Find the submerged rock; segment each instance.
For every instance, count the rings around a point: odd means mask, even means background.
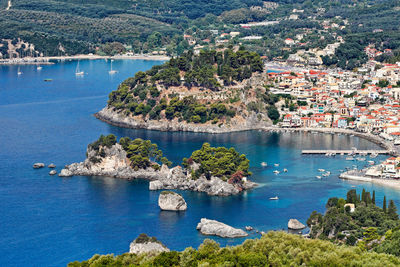
[[[49,173],[49,175],[53,175],[57,174],[57,171],[55,170],[51,170]]]
[[[200,231],[202,234],[207,235],[214,235],[226,238],[231,238],[244,237],[248,235],[246,232],[241,229],[234,228],[230,226],[220,222],[214,220],[210,220],[205,218],[202,218],[200,222],[197,226],[196,229]]]
[[[296,219],[290,219],[288,223],[288,229],[296,230],[300,230],[305,228],[307,227]]]
[[[140,254],[145,253],[158,254],[162,252],[168,252],[169,250],[168,248],[154,237],[150,237],[145,234],[140,234],[138,238],[137,238],[130,244],[130,248],[129,252],[131,253]]]
[[[183,197],[180,195],[174,192],[168,191],[162,191],[159,196],[158,203],[159,207],[163,210],[174,211],[182,211],[187,209],[187,205]]]
[[[46,165],[43,163],[35,163],[34,165],[33,163],[33,168],[36,169],[42,168]]]

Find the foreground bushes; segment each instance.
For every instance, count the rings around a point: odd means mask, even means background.
[[[217,243],[211,240],[205,240],[203,244],[196,250],[190,247],[181,252],[174,251],[160,254],[156,256],[144,255],[137,255],[126,253],[118,256],[110,255],[96,255],[87,261],[70,263],[68,267],[111,266],[400,266],[400,259],[394,256],[385,254],[380,254],[373,252],[365,252],[360,249],[355,247],[339,246],[327,241],[305,239],[299,236],[289,234],[282,232],[270,232],[259,239],[247,240],[241,245],[234,247],[221,248]]]

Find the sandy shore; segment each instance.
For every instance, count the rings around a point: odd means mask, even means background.
[[[79,59],[85,60],[108,59],[123,59],[142,60],[146,60],[165,61],[171,58],[167,56],[157,55],[136,55],[132,56],[122,55],[110,56],[88,55],[75,55],[73,56],[66,56],[44,57],[30,57],[11,59],[6,59],[0,60],[0,65],[26,65],[31,64],[35,65],[42,64],[54,64],[50,61],[54,61],[61,60],[61,61],[68,60],[81,60]]]
[[[350,180],[362,182],[368,182],[376,184],[393,188],[400,189],[400,181],[395,180],[391,179],[378,178],[374,178],[363,176],[353,175],[355,174],[342,173],[339,177],[339,178],[347,180]]]

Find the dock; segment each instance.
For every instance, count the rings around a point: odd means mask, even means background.
[[[302,150],[302,154],[321,154],[326,155],[324,154],[349,155],[357,155],[355,154],[368,155],[372,154],[383,155],[390,154],[390,151],[386,150],[353,150],[349,149],[351,150]]]

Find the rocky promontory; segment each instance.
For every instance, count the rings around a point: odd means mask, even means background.
[[[305,228],[307,227],[296,219],[290,219],[288,223],[288,229],[295,230],[300,230]]]
[[[141,254],[143,253],[158,254],[162,252],[169,252],[170,250],[163,244],[154,237],[150,237],[145,234],[141,234],[141,235],[132,242],[131,241],[129,253]]]
[[[230,226],[215,220],[211,220],[204,218],[202,218],[200,222],[197,226],[196,229],[200,231],[202,234],[207,235],[214,235],[226,238],[233,238],[244,237],[248,235],[246,232],[240,229],[234,228]]]
[[[126,179],[135,179],[140,178],[150,180],[149,189],[154,190],[171,189],[188,190],[200,192],[204,192],[210,195],[227,196],[237,194],[245,190],[255,187],[257,185],[247,179],[248,172],[238,171],[227,177],[226,176],[218,177],[218,173],[213,174],[211,170],[206,173],[201,173],[199,168],[200,164],[193,161],[184,168],[177,166],[172,168],[167,166],[171,164],[166,158],[162,157],[162,153],[154,143],[140,139],[131,140],[128,138],[122,138],[118,144],[114,136],[103,136],[98,140],[88,146],[85,160],[79,163],[75,163],[66,166],[61,171],[59,177],[80,176],[105,176]],[[236,151],[226,150],[228,156],[237,158],[237,163],[240,168],[246,169],[245,165],[248,161],[243,154],[241,157]],[[220,172],[225,166],[215,166],[214,171]],[[157,163],[156,160],[162,161],[162,164]]]
[[[170,191],[162,191],[159,196],[158,203],[159,206],[161,210],[174,211],[183,211],[187,209],[187,205],[183,197],[180,195],[174,192]]]

